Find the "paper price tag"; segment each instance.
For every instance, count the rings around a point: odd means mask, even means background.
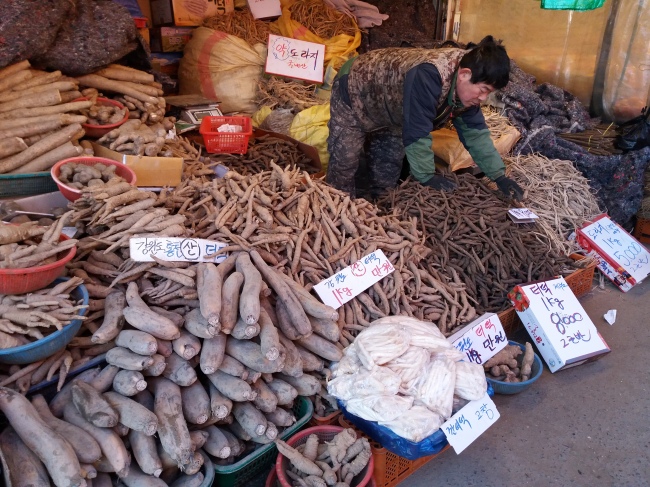
[[[577,231],[581,237],[587,244],[588,250],[594,249],[611,264],[615,271],[634,285],[642,281],[650,272],[650,252],[621,227],[605,215],[592,223]]]
[[[381,249],[374,252],[363,257],[358,261],[329,278],[322,281],[314,286],[315,291],[317,292],[323,303],[337,309],[344,304],[387,275],[393,272],[394,268]]]
[[[455,348],[466,355],[464,361],[480,364],[484,363],[507,345],[508,341],[499,318],[496,314],[487,314],[482,316],[474,322],[468,325],[457,333],[449,337]]]
[[[532,223],[540,217],[534,213],[530,210],[526,208],[514,208],[508,210],[508,214],[513,222],[518,223]]]
[[[136,237],[130,239],[130,258],[137,262],[153,262],[152,256],[165,261],[208,262],[217,263],[222,261],[226,258],[227,254],[221,254],[215,257],[207,257],[216,252],[220,249],[226,247],[225,243],[202,239],[185,238],[175,237]]]
[[[469,402],[440,427],[441,428],[449,443],[454,449],[458,455],[499,419],[500,415],[490,396],[486,393],[482,399]]]
[[[311,81],[317,83],[323,83],[325,47],[325,45],[269,34],[268,49],[265,69],[266,73],[273,74]]]

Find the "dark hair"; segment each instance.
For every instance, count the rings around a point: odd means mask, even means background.
[[[502,89],[508,84],[510,68],[510,60],[505,49],[498,40],[496,42],[492,36],[488,36],[483,39],[465,55],[464,55],[459,64],[461,68],[468,68],[472,71],[471,83],[486,83],[492,86],[496,89]]]

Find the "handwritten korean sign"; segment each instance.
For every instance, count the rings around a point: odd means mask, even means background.
[[[534,221],[540,217],[527,208],[513,208],[508,210],[508,214],[511,219],[516,223],[530,223]]]
[[[517,312],[552,373],[574,363],[609,351],[608,347],[564,279],[560,278],[518,287],[516,290],[528,304],[525,310]]]
[[[280,0],[247,0],[248,5],[252,15],[256,19],[263,19],[280,16],[282,12]]]
[[[149,262],[153,261],[152,256],[165,261],[207,262],[211,262],[215,263],[220,262],[226,258],[227,254],[220,254],[216,257],[205,258],[227,245],[225,243],[202,239],[185,238],[175,237],[137,237],[130,239],[130,258],[135,261],[140,262]]]
[[[363,257],[358,261],[329,278],[322,281],[314,286],[315,291],[317,292],[323,303],[337,309],[344,304],[395,270],[381,249],[376,251]]]
[[[587,250],[594,250],[606,260],[621,277],[630,282],[632,286],[642,281],[650,272],[650,253],[635,239],[621,227],[606,216],[601,216],[592,223],[578,230],[578,242]]]
[[[500,415],[494,403],[487,393],[482,399],[471,401],[457,412],[448,420],[441,427],[449,443],[454,449],[458,455],[499,419]]]
[[[270,34],[269,37],[267,58],[265,71],[267,73],[301,79],[318,83],[323,83],[325,45]]]
[[[486,313],[451,336],[449,338],[455,348],[465,354],[465,361],[480,364],[482,364],[488,360],[507,345],[508,341],[500,321],[497,315],[493,313]]]
[[[591,251],[587,254],[596,260],[596,266],[601,272],[624,292],[628,291],[633,287],[626,277],[618,272],[599,254],[595,251]]]

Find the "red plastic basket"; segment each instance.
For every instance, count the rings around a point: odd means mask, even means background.
[[[244,154],[247,152],[249,139],[252,134],[252,118],[243,116],[207,116],[202,119],[199,131],[203,137],[205,146],[208,153],[223,153]],[[238,125],[242,126],[242,132],[218,132],[218,128],[224,124]]]
[[[288,439],[287,444],[295,448],[304,443],[311,434],[316,434],[321,441],[330,441],[340,432],[344,430],[344,427],[329,425],[327,426],[319,426],[308,428]],[[373,456],[371,456],[367,466],[352,480],[351,487],[367,487],[371,485],[374,468]],[[291,483],[285,473],[286,470],[289,466],[289,460],[279,452],[276,463],[276,473],[278,477],[277,482],[284,487],[291,487]]]

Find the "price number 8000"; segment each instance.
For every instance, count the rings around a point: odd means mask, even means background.
[[[583,321],[583,317],[580,313],[576,313],[569,315],[561,315],[557,312],[551,314],[550,318],[552,322],[556,327],[559,333],[564,335],[566,332],[566,326],[579,322]]]

